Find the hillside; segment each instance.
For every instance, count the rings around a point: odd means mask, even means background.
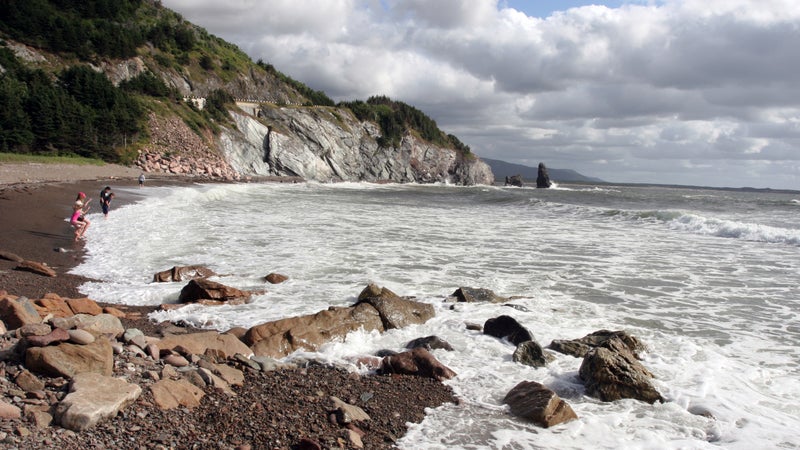
[[[507,176],[522,175],[524,180],[535,182],[538,172],[538,168],[491,159],[483,158],[482,160],[490,166],[497,181],[502,180]],[[583,175],[571,169],[558,169],[547,167],[548,173],[552,181],[559,182],[594,182],[603,183],[604,181],[600,179]]]
[[[261,60],[254,62],[235,46],[190,23],[155,0],[34,0],[0,2],[0,103],[0,152],[58,155],[76,155],[158,171],[235,179],[267,175],[301,175],[325,181],[379,180],[427,182],[486,183],[491,177],[491,171],[457,137],[442,132],[431,118],[411,106],[381,96],[336,105],[324,92],[316,91],[278,71],[274,66]],[[335,137],[301,135],[283,123],[299,114],[310,126],[304,132],[333,132]],[[328,108],[329,114],[319,114],[318,108]],[[279,149],[271,145],[270,139],[282,145]]]

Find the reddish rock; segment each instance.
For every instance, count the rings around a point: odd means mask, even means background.
[[[77,298],[73,299],[66,299],[66,303],[67,303],[74,314],[86,314],[94,316],[99,315],[103,313],[103,309],[94,301],[88,298]]]
[[[21,417],[21,412],[20,408],[9,403],[2,399],[0,399],[0,419],[9,419],[7,420],[20,419]]]
[[[54,328],[51,332],[46,335],[32,335],[27,337],[26,339],[30,347],[44,347],[56,343],[64,342],[69,340],[70,336],[66,329],[58,328]]]
[[[81,345],[62,343],[56,346],[40,347],[31,347],[26,350],[25,364],[28,369],[34,372],[55,377],[61,376],[71,378],[80,373],[90,372],[99,373],[107,376],[111,375],[113,367],[113,352],[110,342],[106,339],[99,339],[88,345]]]
[[[0,318],[6,325],[10,329],[16,329],[26,324],[33,323],[41,323],[41,318],[33,303],[25,297],[6,296],[0,299]]]
[[[255,326],[249,329],[242,340],[249,346],[256,355],[280,358],[285,356],[298,349],[315,350],[322,344],[332,340],[344,338],[349,332],[362,328],[367,331],[377,330],[384,331],[383,324],[377,310],[370,305],[363,303],[353,307],[333,308],[313,314],[283,319]]]
[[[51,268],[44,263],[42,263],[31,261],[25,260],[17,264],[14,270],[26,271],[45,276],[52,277],[56,277],[56,272]]]
[[[276,273],[271,273],[265,276],[265,281],[266,281],[272,284],[279,284],[288,280],[288,276]]]
[[[150,388],[153,395],[155,404],[162,410],[167,410],[179,407],[186,407],[191,409],[200,405],[200,401],[205,395],[203,390],[185,380],[178,380],[164,379],[152,385]]]
[[[0,250],[0,259],[3,259],[19,263],[24,261],[24,258],[21,257],[13,253],[5,251]]]
[[[420,376],[434,379],[441,381],[455,377],[456,373],[441,363],[429,352],[425,349],[420,347],[409,351],[390,356],[385,357],[381,364],[380,372],[388,374],[402,374]]]
[[[251,293],[227,286],[220,283],[204,279],[196,279],[191,281],[180,291],[179,300],[180,303],[192,303],[201,300],[214,300],[228,302],[238,300],[247,300],[251,297]]]
[[[33,301],[41,317],[44,317],[50,314],[54,317],[58,317],[60,318],[72,316],[74,314],[66,302],[66,300],[53,293],[48,293],[43,298]]]
[[[162,339],[157,343],[158,347],[162,352],[170,350],[176,351],[180,348],[189,354],[202,355],[206,353],[209,349],[218,353],[224,358],[232,357],[238,353],[245,355],[252,353],[249,348],[233,335],[222,334],[213,331],[180,335],[171,335]]]
[[[127,317],[127,314],[123,311],[119,309],[114,307],[106,306],[107,307],[103,307],[103,313],[111,315],[118,318],[122,319]]]

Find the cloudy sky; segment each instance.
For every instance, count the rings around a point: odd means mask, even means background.
[[[445,132],[455,134],[479,156],[533,166],[543,161],[550,168],[572,169],[608,181],[739,187],[743,186],[800,189],[800,3],[796,0],[623,0],[617,1],[421,0],[162,0],[163,4],[216,35],[234,43],[255,60],[262,59],[284,73],[340,101],[383,95],[413,105],[433,118]]]

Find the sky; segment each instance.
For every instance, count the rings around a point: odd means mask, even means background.
[[[263,60],[285,74],[341,102],[384,95],[415,107],[434,119],[442,130],[459,138],[478,156],[531,166],[543,161],[548,168],[570,169],[611,182],[651,183],[728,187],[750,187],[800,190],[800,0],[671,0],[607,1],[441,0],[162,0],[162,4],[238,47],[255,60]]]

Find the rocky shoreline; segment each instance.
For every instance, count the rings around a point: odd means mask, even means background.
[[[426,322],[434,313],[432,306],[370,284],[361,292],[355,304],[220,333],[149,321],[147,316],[155,307],[100,304],[81,296],[77,288],[86,280],[67,273],[82,258],[82,243],[72,243],[68,228],[60,223],[76,190],[93,192],[110,182],[107,178],[64,184],[8,185],[0,189],[0,202],[5,238],[0,253],[0,442],[13,448],[266,448],[275,449],[392,448],[410,424],[424,420],[425,409],[459,401],[443,381],[457,375],[436,360],[430,349],[453,350],[434,335],[412,340],[403,352],[383,351],[375,355],[353,355],[344,367],[295,358],[290,365],[279,359],[299,349],[308,351],[359,328],[378,332]],[[637,359],[645,345],[623,331],[601,330],[579,339],[554,341],[544,349],[524,326],[506,315],[487,320],[485,324],[465,324],[465,329],[474,330],[514,344],[513,361],[540,368],[556,357],[550,350],[583,359],[579,374],[588,394],[603,401],[633,398],[650,403],[666,401],[650,382],[653,376]],[[579,418],[570,406],[551,390],[534,381],[522,381],[503,398],[511,413],[545,428]],[[251,294],[210,281],[207,267],[176,267],[154,275],[154,281],[188,281],[180,300],[210,305],[246,300]],[[510,300],[485,289],[461,287],[448,301],[503,303]],[[279,282],[286,277],[269,273],[264,281]],[[135,179],[114,179],[115,184],[135,184]]]
[[[390,448],[405,432],[406,424],[422,421],[425,408],[457,401],[448,387],[432,379],[408,375],[354,375],[339,368],[308,363],[305,367],[287,367],[266,371],[233,363],[231,367],[242,372],[242,384],[234,383],[227,394],[213,386],[203,387],[204,396],[197,407],[159,408],[150,389],[145,388],[137,400],[117,414],[84,431],[73,431],[55,424],[54,406],[69,393],[69,377],[35,374],[26,368],[23,348],[27,347],[25,333],[4,324],[0,339],[0,407],[12,418],[0,418],[0,441],[3,447],[20,449],[49,448],[358,448],[346,427],[331,419],[331,396],[361,407],[374,419],[359,425],[364,432],[360,438],[364,448]],[[84,298],[77,289],[87,279],[67,273],[82,259],[82,245],[72,243],[70,229],[64,221],[76,191],[97,192],[105,185],[135,186],[138,170],[108,166],[5,164],[0,165],[0,208],[4,253],[44,263],[56,273],[54,277],[16,269],[18,262],[0,257],[0,297],[10,300],[56,298],[63,300]],[[148,386],[171,376],[173,366],[135,351],[114,353],[111,376]],[[167,334],[198,334],[203,331],[150,322],[146,315],[155,308],[115,305],[97,305],[120,312],[118,319],[125,330],[135,329],[154,339]],[[153,177],[146,185],[192,182],[186,177]],[[181,355],[197,370],[204,356]],[[36,380],[29,392],[18,385],[26,379]],[[134,199],[118,198],[115,207]],[[39,328],[31,336],[47,330]],[[213,364],[225,363],[218,359]]]

